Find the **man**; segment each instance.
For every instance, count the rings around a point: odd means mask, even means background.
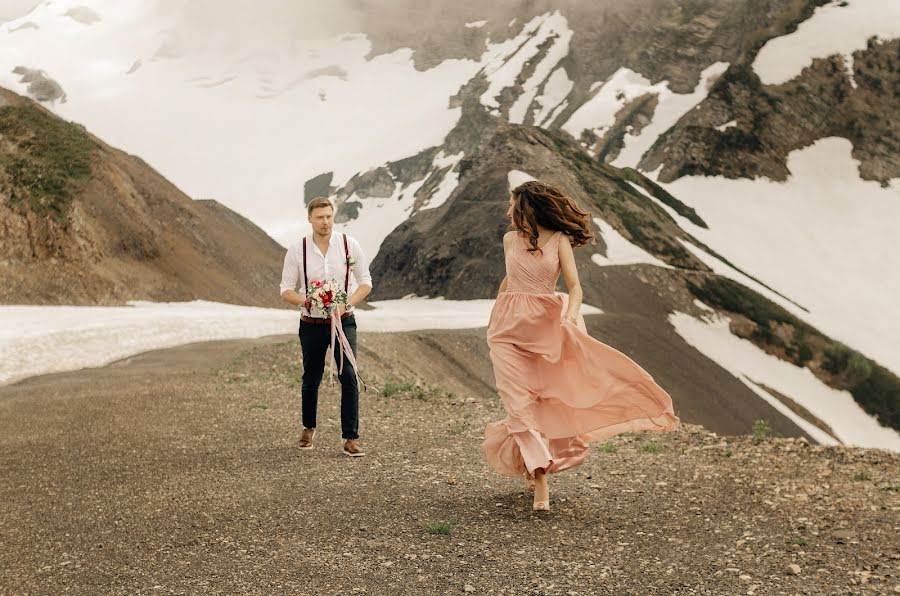
[[[319,312],[310,312],[305,306],[308,283],[318,280],[323,281],[332,279],[343,285],[348,297],[348,306],[339,305],[338,313],[352,351],[356,354],[357,326],[353,310],[372,292],[372,282],[366,258],[358,242],[345,234],[333,234],[334,208],[327,198],[316,198],[308,204],[308,219],[312,226],[312,234],[289,248],[285,257],[281,286],[281,296],[286,302],[301,307],[301,320],[299,330],[303,364],[301,399],[303,429],[299,445],[300,449],[312,449],[315,430],[318,389],[323,376],[327,351],[331,341],[331,320]],[[359,391],[356,372],[347,359],[343,358],[343,372],[339,376],[341,387],[341,421],[343,442],[343,453],[351,457],[363,456],[364,452],[359,442],[358,425]],[[340,346],[333,357],[340,363]]]

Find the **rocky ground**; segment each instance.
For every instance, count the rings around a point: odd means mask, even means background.
[[[900,457],[882,451],[818,447],[798,438],[722,437],[688,424],[679,432],[664,436],[623,436],[595,448],[584,467],[552,478],[552,512],[536,515],[517,481],[495,475],[484,463],[479,440],[485,423],[503,414],[484,379],[490,368],[472,347],[482,340],[481,332],[363,335],[361,353],[370,390],[362,399],[362,434],[369,456],[354,461],[341,455],[337,387],[323,388],[316,448],[308,453],[296,449],[299,419],[298,346],[293,338],[202,344],[142,355],[106,368],[42,377],[0,389],[0,594],[208,593],[375,594],[857,594],[900,593]]]

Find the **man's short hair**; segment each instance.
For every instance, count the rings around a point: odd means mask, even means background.
[[[334,212],[334,206],[328,198],[323,197],[319,197],[314,199],[307,205],[308,214],[311,214],[314,210],[319,208],[330,207]]]

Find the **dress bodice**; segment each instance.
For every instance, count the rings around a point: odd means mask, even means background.
[[[557,231],[545,244],[539,251],[529,251],[526,239],[520,234],[516,235],[505,256],[507,279],[507,291],[541,294],[550,294],[554,293],[561,268],[559,257],[559,242],[563,234]]]

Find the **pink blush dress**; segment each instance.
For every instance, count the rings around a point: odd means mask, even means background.
[[[576,325],[564,320],[568,297],[554,292],[560,272],[559,242],[566,237],[558,231],[540,251],[530,252],[523,236],[517,236],[506,255],[507,291],[499,294],[491,314],[487,335],[497,388],[507,413],[505,420],[487,424],[483,446],[488,464],[499,474],[517,476],[542,468],[550,474],[581,465],[587,456],[589,442],[605,440],[620,433],[636,431],[675,431],[679,425],[670,396],[637,364],[625,355],[588,335],[581,314]]]

